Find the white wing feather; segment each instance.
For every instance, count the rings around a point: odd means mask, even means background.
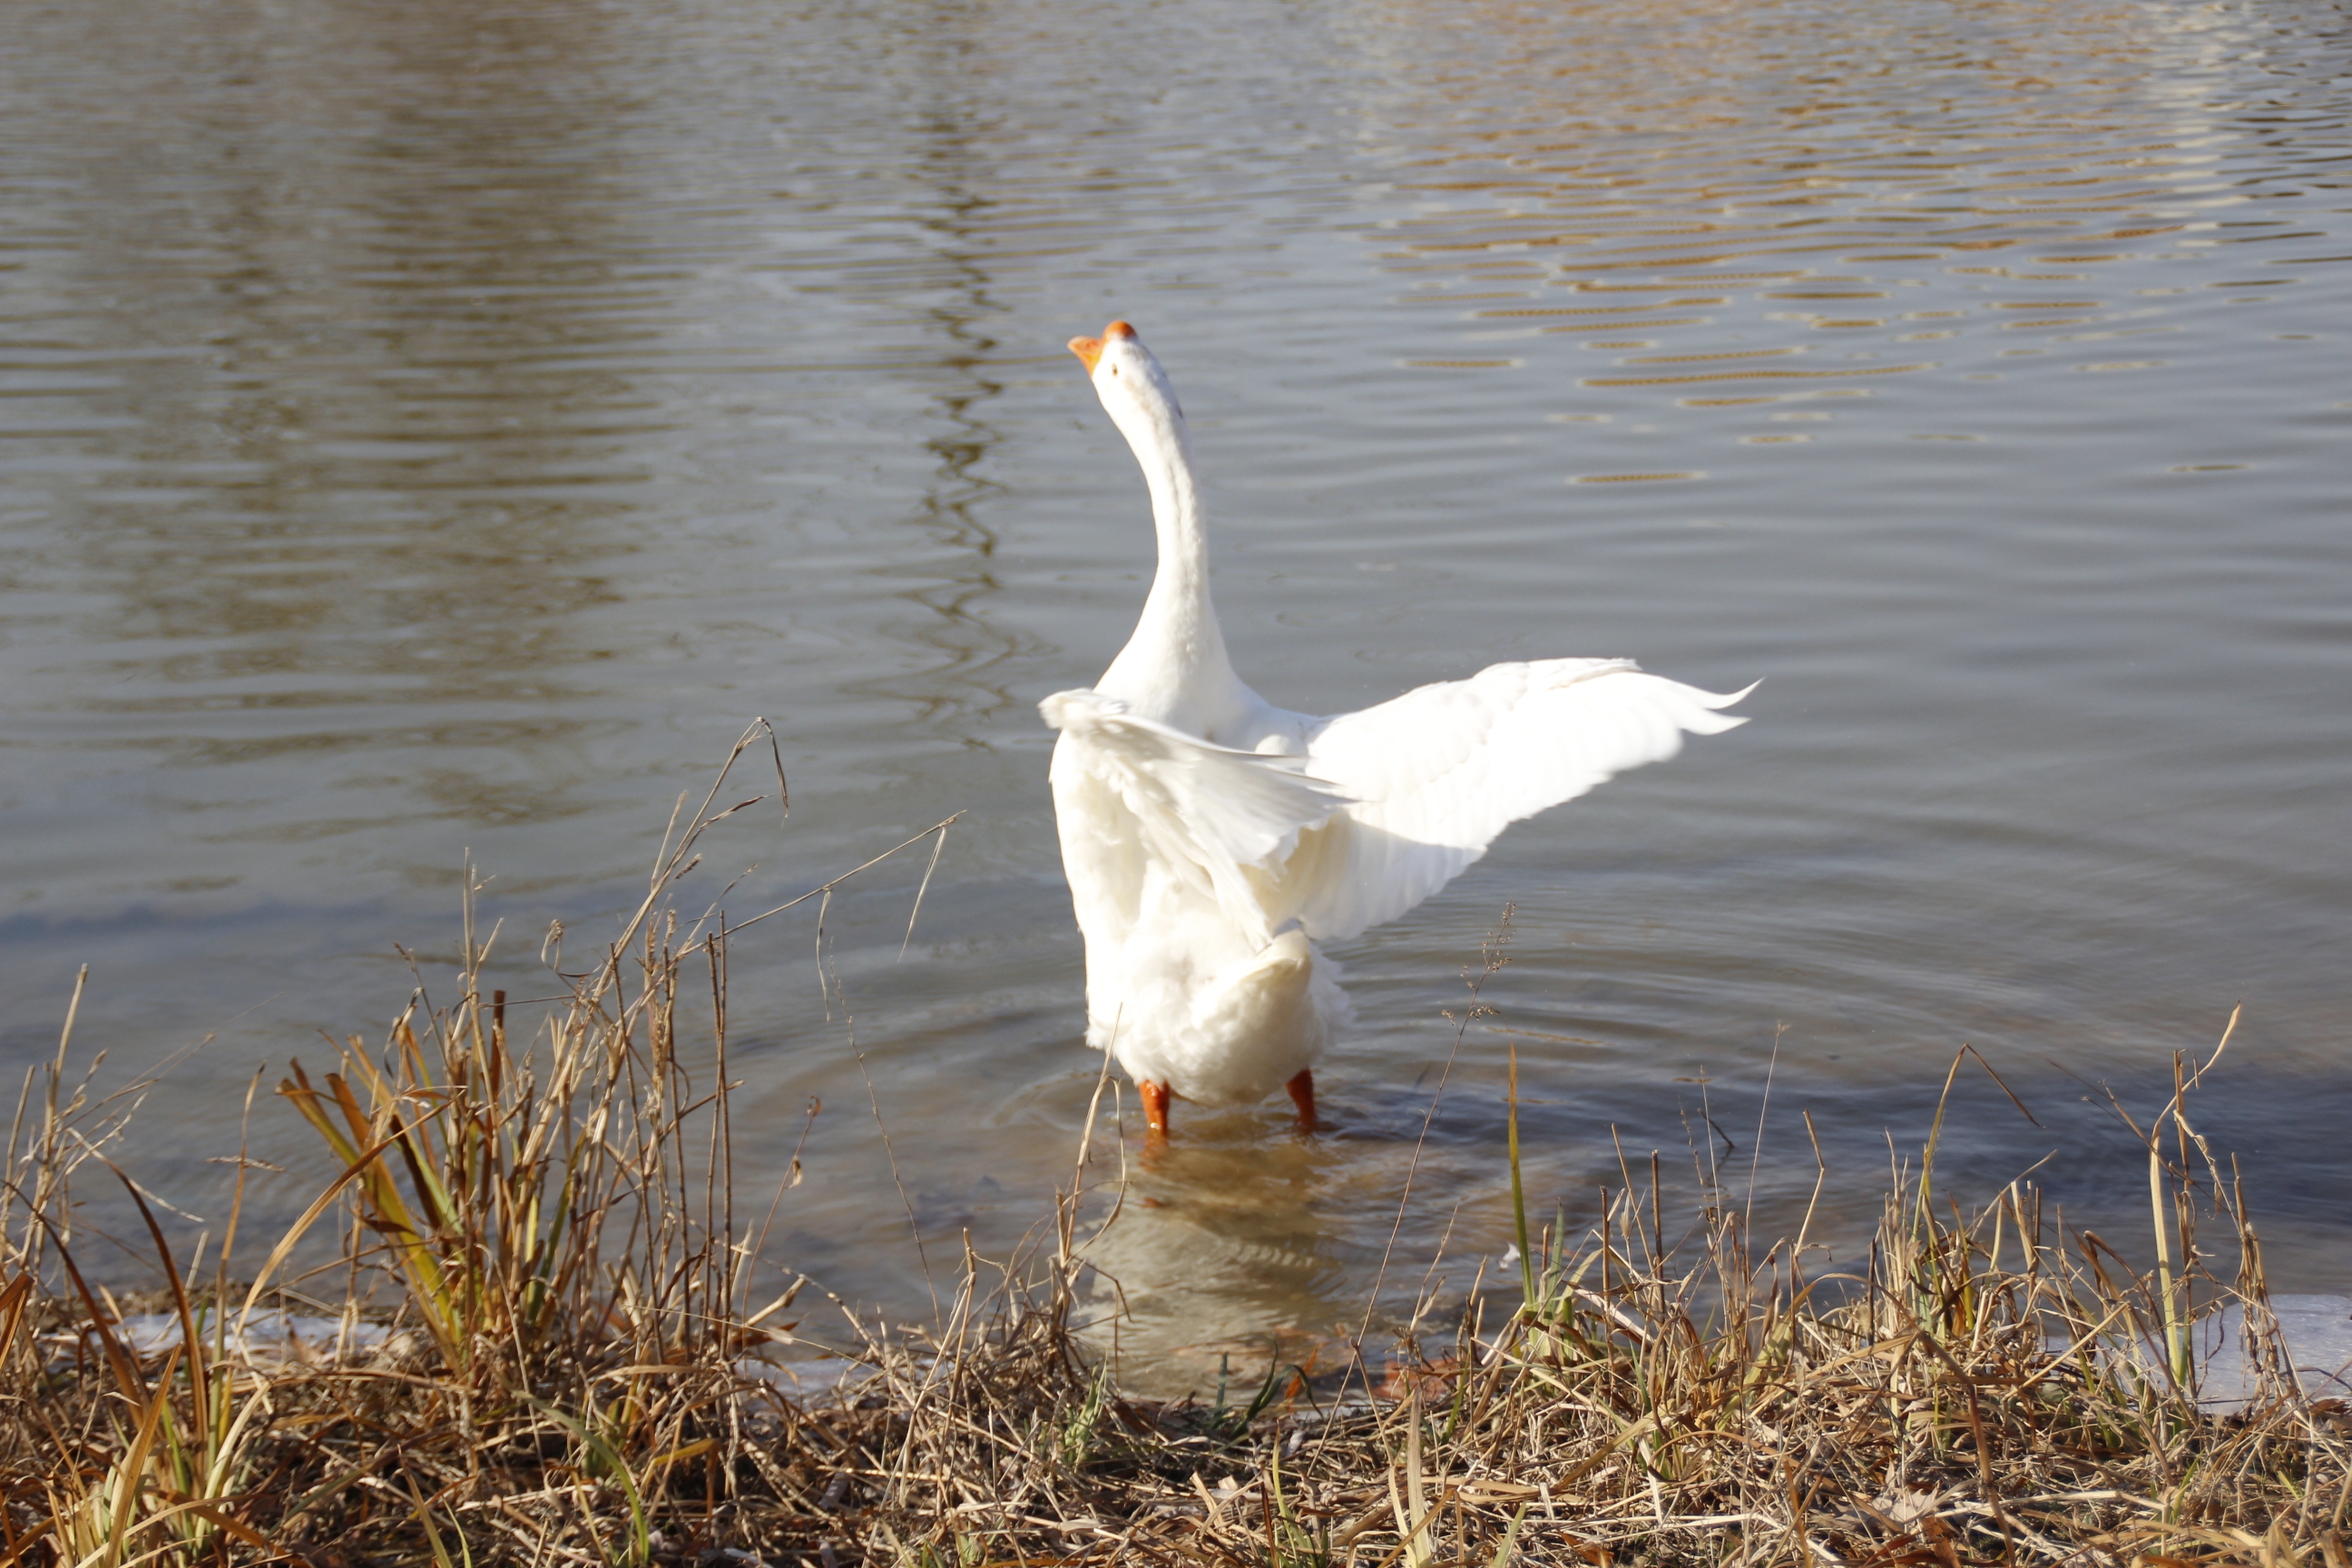
[[[1288,850],[1298,831],[1323,822],[1349,802],[1346,794],[1307,773],[1304,759],[1223,748],[1131,711],[1124,700],[1085,689],[1056,693],[1039,704],[1047,724],[1062,731],[1073,765],[1115,795],[1129,822],[1087,825],[1108,838],[1131,829],[1153,861],[1210,892],[1242,929],[1264,928],[1266,911],[1243,869],[1259,869]]]
[[[1267,914],[1274,924],[1296,917],[1311,938],[1338,941],[1400,916],[1473,865],[1507,825],[1580,795],[1618,773],[1675,755],[1685,732],[1717,733],[1746,721],[1717,712],[1747,694],[1713,694],[1644,672],[1627,660],[1558,659],[1493,666],[1467,680],[1427,685],[1374,708],[1329,719],[1307,734],[1306,769],[1353,800],[1323,826],[1304,832],[1283,870]]]

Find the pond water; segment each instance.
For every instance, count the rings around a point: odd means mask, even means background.
[[[926,1317],[963,1243],[1003,1257],[1067,1178],[1097,1063],[1081,1046],[1080,952],[1054,847],[1038,698],[1093,679],[1124,639],[1152,566],[1142,484],[1062,341],[1129,318],[1181,389],[1209,491],[1221,612],[1241,673],[1281,706],[1338,711],[1507,658],[1616,654],[1715,690],[1761,679],[1747,725],[1529,824],[1405,921],[1341,946],[1361,1025],[1318,1075],[1335,1129],[1302,1144],[1281,1113],[1191,1114],[1100,1247],[1147,1360],[1322,1332],[1442,1274],[1457,1290],[1507,1239],[1504,1058],[1519,1048],[1531,1199],[1580,1226],[1628,1162],[1718,1160],[1775,1224],[1812,1188],[1807,1110],[1832,1173],[1815,1230],[1851,1260],[1891,1153],[1918,1150],[1956,1049],[1975,1045],[2039,1119],[1969,1068],[1939,1155],[1947,1191],[1980,1198],[2032,1165],[2075,1222],[2145,1236],[2145,1163],[2096,1085],[2145,1118],[2243,1004],[2198,1125],[2236,1153],[2284,1289],[2352,1287],[2352,547],[2344,506],[2352,468],[2352,23],[2328,4],[1668,0],[1654,5],[1309,0],[282,4],[271,0],[18,4],[0,45],[0,1047],[17,1069],[52,1053],[78,965],[92,971],[75,1039],[118,1082],[178,1057],[128,1148],[142,1179],[215,1225],[250,1075],[387,1025],[411,992],[403,943],[442,987],[469,853],[515,996],[546,995],[539,935],[560,918],[576,952],[635,903],[670,810],[765,715],[792,780],[791,820],[746,812],[712,840],[735,912],[767,907],[961,811],[901,957],[923,851],[866,873],[827,911],[848,1015],[819,997],[814,904],[740,938],[731,963],[744,1184],[764,1194],[823,1099],[769,1255],[891,1315]],[[254,1146],[293,1169],[253,1202],[298,1206],[322,1167],[265,1094]],[[1511,960],[1452,1021],[1507,905]]]

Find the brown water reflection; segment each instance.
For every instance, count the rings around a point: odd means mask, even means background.
[[[732,964],[750,1109],[781,1129],[826,1100],[772,1255],[898,1314],[929,1308],[876,1120],[934,1258],[1013,1248],[1067,1167],[1092,1081],[1031,701],[1097,675],[1131,622],[1150,563],[1139,485],[1057,344],[1114,313],[1139,321],[1182,386],[1217,517],[1220,605],[1244,675],[1286,706],[1337,710],[1507,657],[1612,652],[1719,689],[1765,677],[1751,727],[1516,832],[1448,895],[1347,952],[1364,1029],[1328,1072],[1335,1134],[1296,1146],[1273,1114],[1202,1120],[1098,1244],[1133,1312],[1126,1342],[1181,1379],[1273,1335],[1300,1347],[1500,1253],[1501,1053],[1522,1046],[1533,1190],[1576,1224],[1654,1147],[1687,1173],[1709,1114],[1750,1154],[1769,1074],[1757,1212],[1781,1215],[1812,1180],[1795,1113],[1809,1109],[1839,1173],[1837,1246],[1858,1235],[1886,1136],[1916,1145],[1951,1050],[1972,1041],[2030,1094],[2045,1132],[1981,1084],[1946,1153],[1954,1191],[2002,1182],[2035,1160],[2078,1217],[2137,1215],[2129,1149],[2068,1075],[2147,1088],[2244,1000],[2241,1075],[2217,1094],[2208,1131],[2248,1153],[2289,1289],[2345,1290],[2346,936],[2352,876],[2352,621],[2343,602],[2347,300],[2344,18],[2304,5],[1513,5],[915,4],[250,7],[22,5],[0,46],[0,563],[6,1052],[44,1056],[77,963],[95,967],[80,1034],[128,1068],[212,1034],[139,1156],[201,1213],[251,1064],[389,1017],[412,984],[393,943],[447,944],[462,856],[486,867],[516,996],[542,994],[530,952],[551,918],[582,942],[634,897],[664,817],[755,714],[778,721],[794,815],[730,826],[709,890],[761,908],[961,809],[910,951],[898,955],[920,866],[889,866],[828,915],[856,1031],[817,994],[808,927],[747,933]],[[1517,908],[1494,1031],[1444,1020],[1507,900]]]

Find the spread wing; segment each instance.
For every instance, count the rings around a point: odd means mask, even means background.
[[[1675,755],[1685,732],[1716,733],[1746,721],[1717,712],[1748,694],[1717,695],[1645,673],[1626,660],[1558,659],[1493,666],[1469,679],[1424,686],[1371,709],[1330,719],[1308,736],[1305,767],[1353,799],[1324,826],[1305,830],[1284,868],[1271,914],[1276,922],[1297,917],[1310,938],[1336,941],[1402,915],[1477,860],[1506,826],[1584,793],[1620,772]]]
[[[1328,818],[1349,800],[1344,793],[1307,772],[1305,759],[1231,750],[1132,713],[1120,700],[1086,689],[1059,692],[1039,705],[1046,723],[1061,731],[1053,776],[1065,845],[1108,874],[1121,847],[1130,845],[1157,867],[1213,894],[1229,917],[1245,929],[1265,923],[1267,916],[1251,876],[1289,848],[1297,833]]]

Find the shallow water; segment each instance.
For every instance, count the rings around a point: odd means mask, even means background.
[[[718,841],[735,911],[763,908],[961,810],[901,961],[919,855],[869,872],[828,911],[850,1017],[819,1000],[808,909],[741,937],[732,961],[747,1189],[768,1190],[814,1094],[824,1100],[769,1252],[852,1300],[924,1316],[962,1240],[1001,1257],[1068,1173],[1096,1067],[1080,1047],[1079,951],[1055,858],[1036,699],[1098,674],[1131,624],[1151,562],[1141,485],[1061,341],[1117,313],[1137,321],[1183,392],[1215,519],[1220,609],[1242,673],[1285,707],[1339,710],[1505,658],[1611,654],[1720,690],[1762,678],[1747,726],[1529,825],[1411,918],[1341,947],[1363,1023],[1319,1076],[1337,1131],[1299,1145],[1276,1112],[1190,1117],[1099,1247],[1136,1314],[1128,1342],[1183,1367],[1277,1331],[1310,1337],[1503,1248],[1503,1055],[1520,1047],[1533,1198],[1579,1224],[1656,1148],[1681,1172],[1708,1148],[1769,1219],[1797,1213],[1814,1180],[1805,1110],[1833,1173],[1815,1227],[1850,1256],[1889,1151],[1918,1148],[1954,1050],[1973,1043],[2033,1110],[2034,1126],[1971,1067],[1941,1152],[1949,1192],[1982,1194],[2033,1164],[2075,1221],[2141,1234],[2145,1162],[2088,1086],[2111,1081],[2142,1119],[2244,1004],[2199,1126],[2240,1153],[2283,1287],[2350,1286],[2352,617],[2346,597],[2352,255],[2347,20],[2315,4],[1684,5],[802,4],[284,5],[278,4],[19,5],[0,49],[0,734],[6,1058],[50,1053],[77,964],[93,971],[76,1039],[123,1076],[209,1038],[150,1100],[132,1153],[146,1178],[215,1223],[248,1075],[385,1023],[456,949],[459,865],[473,855],[515,995],[536,996],[539,933],[560,918],[576,953],[635,902],[667,816],[757,714],[775,721],[793,788],[791,822],[747,812]],[[298,1169],[255,1201],[291,1205],[317,1163],[267,1103],[255,1145]],[[1510,905],[1511,958],[1465,1028],[1465,972]]]

